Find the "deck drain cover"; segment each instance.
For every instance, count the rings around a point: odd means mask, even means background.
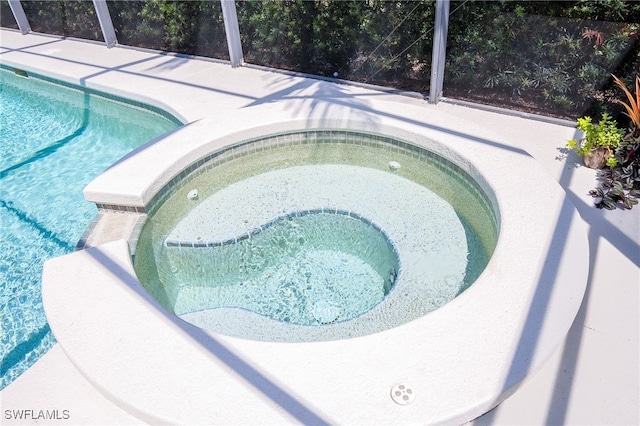
[[[400,405],[409,405],[414,401],[415,397],[413,390],[409,387],[403,384],[399,384],[392,387],[391,392],[391,396],[394,402]]]

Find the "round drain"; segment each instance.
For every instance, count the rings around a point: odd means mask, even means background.
[[[415,397],[413,390],[409,387],[403,384],[399,384],[392,387],[391,392],[391,396],[394,402],[400,405],[409,405],[414,401]]]
[[[341,312],[340,308],[336,306],[332,303],[324,299],[320,299],[315,301],[312,308],[314,317],[318,321],[322,324],[329,324],[335,322],[338,318]]]

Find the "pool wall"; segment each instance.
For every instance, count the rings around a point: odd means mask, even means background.
[[[127,241],[113,241],[47,262],[43,280],[44,303],[52,330],[67,355],[88,380],[108,398],[145,421],[177,423],[382,423],[461,424],[490,410],[514,392],[527,376],[533,374],[562,342],[580,306],[587,279],[589,258],[586,226],[560,186],[524,151],[500,147],[490,130],[478,131],[483,137],[447,130],[470,125],[462,120],[405,104],[400,119],[397,104],[371,101],[365,109],[339,105],[318,113],[267,104],[235,111],[224,118],[204,118],[150,144],[114,165],[85,189],[85,197],[108,210],[144,218],[145,208],[166,184],[190,166],[215,151],[262,135],[304,129],[350,129],[389,136],[427,148],[452,161],[480,183],[499,208],[500,238],[490,263],[472,287],[448,304],[412,322],[375,334],[347,340],[309,343],[280,343],[249,341],[205,332],[167,313],[142,289],[131,266],[131,255]],[[411,388],[416,400],[404,407],[391,400],[391,389],[399,383]]]

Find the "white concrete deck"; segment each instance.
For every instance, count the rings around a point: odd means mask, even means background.
[[[163,106],[188,122],[207,117],[225,117],[229,111],[262,104],[272,105],[274,111],[305,109],[319,116],[332,108],[347,107],[369,108],[369,100],[388,103],[387,111],[397,109],[400,115],[404,105],[478,124],[464,128],[455,127],[455,123],[442,123],[443,127],[461,136],[482,137],[487,126],[496,137],[491,140],[496,149],[518,149],[528,151],[565,190],[589,226],[590,262],[591,272],[583,305],[565,342],[546,363],[542,369],[501,405],[474,422],[481,424],[640,424],[639,270],[640,262],[640,207],[628,212],[596,210],[586,192],[595,185],[594,171],[576,166],[577,156],[563,154],[564,142],[575,134],[572,128],[549,124],[446,104],[428,105],[420,100],[375,92],[346,85],[321,84],[317,81],[247,68],[231,69],[228,65],[118,48],[107,50],[104,46],[35,35],[23,36],[16,32],[1,30],[0,62],[29,70],[46,70],[63,80],[96,88],[106,88]],[[57,345],[34,366],[0,393],[3,423],[44,423],[40,421],[15,421],[6,415],[6,410],[68,410],[71,417],[50,423],[73,424],[134,424],[142,421],[108,401],[80,375]]]

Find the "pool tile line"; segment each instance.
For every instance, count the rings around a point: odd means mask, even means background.
[[[422,147],[390,137],[376,134],[356,131],[329,129],[315,129],[303,131],[292,131],[250,139],[218,150],[200,159],[186,168],[168,182],[152,199],[145,207],[121,206],[110,204],[99,204],[97,208],[105,210],[124,210],[139,213],[153,213],[164,201],[201,174],[212,168],[230,161],[253,153],[300,144],[329,143],[362,145],[386,150],[390,152],[399,152],[405,155],[434,164],[438,168],[471,188],[478,198],[482,200],[487,211],[492,212],[493,217],[498,210],[497,201],[491,191],[487,191],[488,185],[471,177],[469,173],[457,165],[434,152]],[[496,227],[499,219],[494,217]]]
[[[115,211],[142,214],[146,212],[144,207],[131,206],[111,204],[96,203],[97,208],[101,211],[107,212],[111,211]]]
[[[57,152],[61,148],[74,141],[78,137],[84,133],[87,128],[87,115],[88,111],[85,111],[85,116],[82,125],[72,133],[48,146],[35,152],[31,157],[27,158],[0,171],[0,179],[4,179],[6,177],[12,172],[18,169],[31,164],[39,160],[41,160]]]
[[[67,89],[98,97],[110,102],[121,103],[126,104],[131,107],[143,110],[160,116],[170,121],[179,126],[184,125],[184,123],[165,110],[156,106],[135,100],[135,99],[126,98],[84,86],[80,86],[76,84],[70,83],[43,75],[35,72],[22,70],[0,63],[0,70],[17,73],[16,71],[21,71],[25,73],[27,78],[34,78],[56,86],[61,86]]]
[[[52,242],[61,248],[68,252],[72,251],[73,245],[62,237],[58,236],[55,231],[50,229],[42,223],[38,222],[36,218],[29,216],[28,212],[25,211],[18,207],[14,206],[13,201],[8,201],[0,200],[0,208],[4,209],[14,216],[18,220],[32,229],[42,236],[47,240]]]
[[[390,247],[397,253],[397,248],[386,232],[374,221],[370,220],[358,213],[338,208],[318,208],[314,209],[308,209],[295,211],[278,217],[268,222],[257,227],[250,231],[239,236],[220,241],[199,241],[168,239],[164,239],[164,246],[171,248],[205,248],[220,247],[240,242],[248,239],[282,221],[295,217],[302,217],[314,214],[331,214],[348,216],[361,221],[382,234]]]

